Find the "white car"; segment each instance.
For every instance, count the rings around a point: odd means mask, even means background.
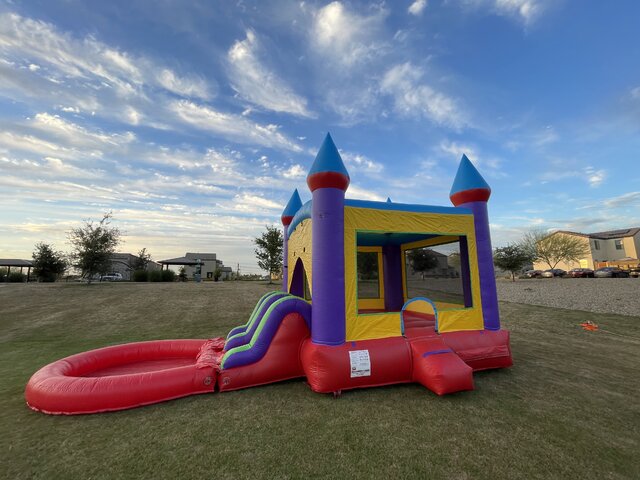
[[[114,272],[116,273],[110,273],[106,275],[104,275],[100,277],[100,281],[122,281],[123,279],[122,275],[120,273]]]

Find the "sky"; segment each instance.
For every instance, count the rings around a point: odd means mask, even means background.
[[[241,273],[258,273],[251,241],[271,224],[280,225],[280,214],[296,187],[304,202],[311,198],[305,178],[326,133],[330,131],[351,176],[348,198],[450,206],[448,195],[461,156],[465,152],[493,189],[489,209],[493,246],[502,246],[517,240],[531,228],[571,230],[585,232],[640,226],[640,41],[637,34],[640,1],[517,0],[273,1],[0,1],[0,258],[30,258],[35,244],[42,241],[68,252],[67,232],[88,220],[100,220],[107,211],[124,234],[120,251],[134,253],[145,247],[155,260],[181,256],[188,252],[214,252],[230,267],[240,265]]]

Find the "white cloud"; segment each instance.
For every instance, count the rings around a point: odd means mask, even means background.
[[[496,14],[512,18],[526,25],[530,25],[537,21],[548,8],[550,4],[550,0],[464,0],[461,5],[477,9],[484,9]]]
[[[210,107],[183,100],[172,102],[169,108],[179,119],[201,130],[211,132],[240,143],[261,145],[267,147],[296,152],[301,152],[302,148],[295,142],[279,131],[279,126],[270,124],[266,125],[253,122],[244,116],[217,111]]]
[[[379,34],[384,20],[388,14],[386,10],[380,8],[369,16],[361,15],[346,9],[340,1],[335,1],[320,9],[316,12],[312,29],[310,33],[312,37],[312,44],[317,52],[330,59],[349,66],[367,61],[383,52],[386,48],[385,43],[379,40]]]
[[[204,79],[196,76],[179,76],[170,69],[164,68],[159,73],[157,76],[157,83],[171,92],[181,96],[205,99],[211,98],[210,87]]]
[[[574,178],[584,180],[588,183],[590,187],[599,187],[604,181],[607,175],[607,171],[603,169],[596,169],[591,166],[579,169],[571,168],[568,165],[563,168],[551,170],[544,173],[539,176],[543,184],[550,182],[561,181]],[[552,163],[559,164],[558,159]]]
[[[307,100],[295,93],[289,85],[280,78],[277,74],[262,63],[259,56],[262,50],[256,35],[252,30],[248,30],[245,39],[237,42],[230,48],[227,55],[232,85],[241,97],[254,104],[272,111],[289,113],[304,117],[314,116],[307,110]]]
[[[536,0],[495,0],[495,9],[499,12],[503,14],[519,17],[525,24],[529,24],[535,21],[542,13],[545,8],[542,1]]]
[[[64,112],[71,113],[80,113],[80,112],[79,108],[71,106],[61,106],[60,109],[61,110]]]
[[[422,81],[424,74],[422,69],[407,63],[395,65],[385,73],[380,84],[381,91],[394,99],[394,110],[399,114],[405,116],[423,116],[438,124],[459,128],[467,124],[459,107],[454,99],[436,90]]]
[[[48,92],[53,98],[61,93],[67,98],[73,98],[61,88],[54,93],[37,83],[44,79],[58,86],[69,85],[78,100],[75,104],[82,108],[81,101],[90,101],[108,109],[114,98],[119,101],[136,99],[141,102],[148,102],[153,89],[182,96],[207,100],[212,97],[215,85],[194,74],[180,74],[144,56],[134,55],[103,43],[92,36],[78,38],[59,30],[51,24],[10,13],[2,13],[0,17],[0,53],[18,63],[29,62],[29,78],[15,79],[9,82],[13,88],[21,90],[31,96],[35,94],[45,97]],[[98,110],[98,105],[82,107],[86,111]],[[12,74],[17,75],[15,65]]]
[[[630,92],[631,98],[633,98],[635,100],[640,100],[640,86],[633,88]]]
[[[305,177],[307,172],[302,166],[298,164],[293,164],[290,168],[283,172],[283,176],[288,179],[300,179]]]
[[[585,168],[584,173],[586,174],[588,183],[592,187],[597,187],[601,185],[604,180],[606,176],[606,171],[603,169],[596,170],[594,167],[588,166],[590,167]]]
[[[125,113],[125,117],[129,124],[134,125],[138,125],[143,117],[143,116],[139,111],[134,108],[130,106],[126,109]]]
[[[534,145],[540,147],[552,143],[556,142],[559,138],[559,136],[552,125],[548,125],[540,132],[534,134],[532,140]]]
[[[51,115],[47,113],[37,113],[30,126],[35,129],[65,140],[68,145],[88,147],[100,147],[106,145],[114,147],[129,143],[135,140],[135,136],[132,132],[107,134],[99,131],[91,131],[74,123],[65,120],[57,115]]]
[[[409,6],[408,11],[409,13],[416,16],[420,16],[423,12],[427,5],[427,0],[416,0]]]
[[[351,183],[348,188],[346,195],[347,198],[364,200],[379,201],[384,201],[386,198],[374,191],[355,185]]]
[[[73,154],[72,150],[57,144],[32,135],[6,131],[0,131],[0,149],[15,151],[27,152],[41,156],[62,156],[67,158]]]
[[[462,144],[457,142],[444,140],[438,145],[441,151],[451,157],[452,161],[459,162],[464,153],[477,167],[480,164],[480,156],[477,148],[467,144]]]
[[[325,100],[329,108],[338,114],[341,118],[343,125],[350,126],[362,122],[371,121],[377,117],[379,112],[378,99],[379,90],[377,86],[367,85],[367,80],[363,80],[364,83],[358,83],[350,84],[346,79],[344,84],[335,87],[326,92]]]
[[[346,152],[340,149],[340,154],[345,163],[346,168],[350,172],[359,172],[371,174],[381,173],[384,167],[381,163],[376,162],[361,154]]]
[[[266,211],[279,211],[283,210],[284,206],[277,202],[254,194],[244,193],[244,194],[236,196],[233,201],[234,209],[247,212]]]
[[[629,207],[640,207],[640,190],[635,192],[631,192],[615,197],[610,198],[604,201],[604,206],[608,208]]]

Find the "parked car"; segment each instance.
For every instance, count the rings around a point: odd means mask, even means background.
[[[640,278],[640,268],[634,268],[632,267],[629,272],[630,277]]]
[[[537,278],[541,277],[542,273],[543,273],[542,270],[528,270],[522,274],[522,278]]]
[[[115,273],[110,273],[106,275],[104,275],[100,277],[100,281],[122,281],[123,279],[122,275],[120,273],[114,272]]]
[[[549,269],[542,272],[541,277],[544,278],[563,277],[566,273],[567,272],[561,269]]]
[[[594,276],[594,272],[592,269],[586,268],[574,268],[567,272],[567,276],[574,278],[593,278]]]
[[[595,278],[629,278],[629,273],[617,267],[605,267],[598,269],[594,273]]]

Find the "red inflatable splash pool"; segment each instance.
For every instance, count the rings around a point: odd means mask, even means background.
[[[195,394],[213,392],[216,381],[216,368],[219,363],[225,339],[209,340],[167,340],[132,343],[97,349],[70,356],[43,367],[32,376],[26,387],[25,397],[30,409],[51,414],[82,414],[121,410]]]

